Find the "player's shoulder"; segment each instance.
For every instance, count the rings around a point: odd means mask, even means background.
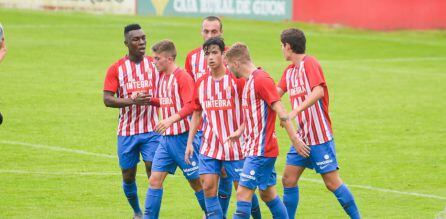
[[[178,67],[178,69],[174,74],[174,75],[177,79],[178,80],[193,80],[189,73],[188,73],[183,69]]]
[[[309,55],[305,55],[304,59],[303,60],[304,64],[313,64],[320,65],[319,61],[313,56]]]
[[[204,82],[202,81],[206,81],[211,75],[208,73],[206,73],[199,78],[198,77],[197,81],[194,83],[198,86]]]
[[[152,59],[154,58],[148,55],[145,56],[145,57],[149,62],[153,62],[154,59]]]
[[[271,78],[269,74],[270,73],[267,73],[264,69],[260,68],[258,68],[253,74],[254,79],[256,80],[260,80],[266,78]]]
[[[110,65],[108,69],[110,70],[108,71],[113,70],[117,71],[118,68],[125,63],[126,60],[128,59],[127,56],[125,56],[117,60]]]
[[[287,70],[292,69],[296,67],[297,66],[293,63],[289,64],[285,69],[284,72],[289,71]]]
[[[195,54],[200,52],[202,49],[201,47],[198,47],[192,50],[187,53],[187,57],[190,57]]]

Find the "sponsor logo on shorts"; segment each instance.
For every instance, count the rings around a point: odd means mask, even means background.
[[[255,173],[254,169],[253,171],[252,169],[250,172],[250,175],[254,175]]]
[[[245,174],[243,173],[241,173],[240,176],[242,177],[242,181],[252,180],[256,180],[256,178],[254,176]]]
[[[333,161],[328,154],[325,154],[324,157],[325,160],[320,162],[316,162],[316,165],[319,166],[319,167],[321,170],[327,168],[325,167],[329,166],[330,163],[333,163]]]
[[[195,167],[196,166],[196,162],[194,160],[191,164],[193,164],[191,165]]]
[[[237,172],[242,172],[243,169],[241,168],[235,168],[234,171]]]
[[[198,166],[194,166],[194,167],[182,169],[184,170],[182,171],[189,175],[188,173],[191,173],[192,175],[192,172],[197,171],[199,167]]]

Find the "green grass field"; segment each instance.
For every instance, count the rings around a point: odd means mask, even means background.
[[[4,115],[4,122],[0,127],[0,218],[131,218],[131,210],[122,192],[120,171],[116,156],[116,131],[118,110],[105,108],[102,101],[102,89],[105,72],[109,65],[126,53],[122,36],[123,26],[134,21],[140,23],[148,35],[148,45],[167,37],[175,42],[179,51],[178,62],[182,66],[187,52],[201,44],[200,19],[186,18],[142,17],[35,12],[0,9],[0,20],[6,30],[9,53],[0,66],[0,110]],[[240,40],[248,44],[256,64],[264,67],[277,81],[287,64],[282,58],[279,39],[280,31],[288,27],[299,27],[307,33],[308,53],[317,57],[321,61],[330,91],[330,105],[342,178],[351,188],[364,218],[435,218],[446,206],[446,71],[446,31],[424,31],[374,32],[297,23],[280,23],[233,20],[226,18],[224,22],[224,36],[228,45]],[[300,183],[301,195],[298,218],[346,218],[335,197],[321,183],[320,176],[308,170]],[[178,170],[176,175],[167,178],[160,218],[201,218],[201,214],[192,191]],[[281,152],[276,168],[281,176],[289,143],[284,131],[279,129]],[[142,207],[148,183],[141,165],[137,179]],[[264,218],[272,218],[265,204],[261,205]],[[230,215],[235,209],[234,195],[230,207]],[[277,188],[283,193],[279,178]],[[289,110],[288,98],[283,98]]]

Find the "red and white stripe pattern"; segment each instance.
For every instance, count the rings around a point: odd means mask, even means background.
[[[194,81],[196,81],[208,71],[207,63],[205,58],[204,56],[204,52],[201,47],[199,47],[189,53],[186,59],[186,71],[193,77]]]
[[[236,83],[236,79],[229,71],[224,77],[218,80],[214,80],[210,74],[207,74],[202,78],[198,87],[198,96],[199,102],[203,111],[203,117],[205,121],[202,147],[201,145],[200,154],[220,160],[239,160],[244,158],[242,150],[242,139],[232,143],[232,147],[228,142],[224,143],[228,136],[239,128],[242,122],[241,99],[241,95],[237,86],[243,86]]]
[[[308,145],[315,145],[324,143],[328,141],[332,140],[332,131],[328,116],[328,106],[324,104],[320,99],[313,105],[296,116],[296,121],[298,125],[298,136]],[[297,66],[290,66],[286,71],[286,84],[293,110],[294,109],[301,105],[311,93],[311,89],[308,77],[309,77],[304,67],[305,59]]]
[[[242,105],[245,125],[244,138],[245,141],[244,146],[244,153],[245,157],[250,156],[263,156],[265,147],[267,121],[268,113],[268,106],[266,102],[260,98],[257,97],[255,87],[255,83],[254,77],[255,73],[252,73],[246,83],[242,96]]]
[[[152,58],[147,56],[138,64],[130,61],[127,56],[120,60],[117,65],[119,84],[117,95],[120,98],[131,98],[131,94],[134,92],[147,92],[153,96],[157,91],[157,87],[159,80],[159,73],[152,62]],[[117,134],[121,136],[129,136],[153,131],[155,126],[158,121],[158,108],[150,105],[148,106],[142,106],[132,105],[120,109],[118,128]]]
[[[168,75],[163,73],[160,80],[158,96],[160,103],[161,113],[162,119],[166,119],[175,114],[179,112],[184,105],[181,99],[180,91],[178,77],[177,79],[176,74],[182,70],[178,69],[173,73]],[[174,123],[169,127],[168,127],[164,133],[164,135],[176,135],[181,134],[189,130],[189,122],[186,118]]]

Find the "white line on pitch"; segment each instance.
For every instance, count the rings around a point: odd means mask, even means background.
[[[55,146],[50,146],[38,144],[33,144],[22,142],[12,141],[8,141],[0,140],[0,144],[18,145],[28,147],[52,150],[85,155],[96,156],[110,158],[116,158],[116,156],[109,155],[105,154],[96,153],[80,150],[69,149],[67,148]],[[373,191],[377,191],[387,193],[392,193],[402,195],[406,195],[433,199],[446,200],[446,197],[428,194],[419,193],[413,192],[407,192],[375,187],[364,185],[360,185],[348,184],[349,187],[356,188],[364,189]],[[53,175],[71,175],[69,174],[78,175],[120,175],[119,171],[115,174],[116,173],[104,172],[60,172],[35,172],[16,170],[0,170],[0,173],[7,174],[7,173],[14,174],[30,174]],[[322,180],[307,178],[301,178],[302,181],[306,181],[316,183],[323,184]],[[143,175],[142,173],[137,175]]]

